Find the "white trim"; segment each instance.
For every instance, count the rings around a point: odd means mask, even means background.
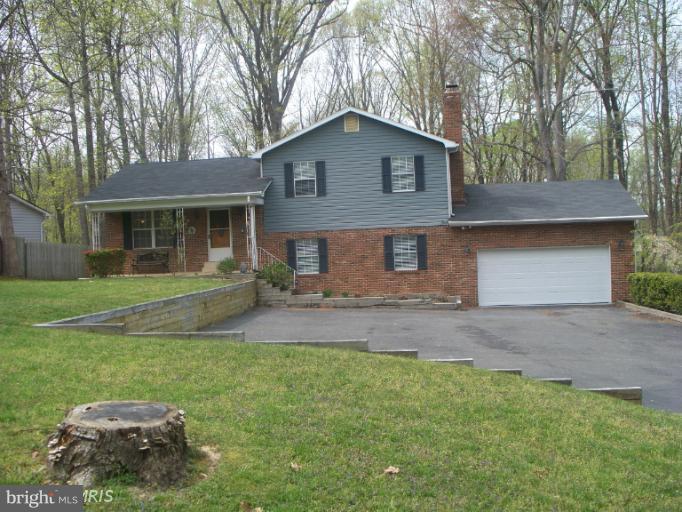
[[[207,230],[207,239],[208,261],[221,261],[219,260],[211,260],[210,254],[211,254],[211,234],[210,211],[221,211],[228,210],[228,216],[229,242],[229,251],[230,255],[225,257],[234,257],[233,240],[233,227],[232,222],[231,207],[217,207],[215,208],[206,208]],[[218,249],[226,249],[224,248],[215,248]]]
[[[436,136],[409,126],[382,117],[362,110],[351,107],[347,107],[321,120],[278,141],[252,154],[251,158],[256,159],[260,159],[264,154],[301,136],[348,113],[354,113],[403,130],[419,135],[426,138],[443,144],[446,149],[455,150],[460,147],[457,143],[451,140]]]
[[[114,212],[161,209],[193,208],[243,206],[248,204],[263,205],[265,200],[261,197],[245,196],[240,195],[232,197],[224,197],[220,196],[212,197],[197,196],[189,199],[179,199],[171,198],[163,200],[148,200],[144,199],[139,201],[119,200],[115,202],[102,202],[102,204],[87,204],[88,211]]]
[[[545,218],[510,220],[496,220],[474,221],[462,221],[452,220],[448,221],[448,225],[454,227],[481,226],[510,225],[537,224],[552,224],[575,223],[593,223],[613,221],[620,221],[639,220],[647,218],[647,215],[618,216],[590,217]]]
[[[391,192],[395,193],[416,192],[416,169],[414,155],[396,155],[390,156],[391,174]],[[409,173],[399,173],[394,171],[394,159],[411,159],[412,165],[412,171],[411,173],[413,181],[413,185],[412,188],[400,190],[395,190],[394,185],[394,178],[399,175],[408,177]]]
[[[256,218],[255,205],[248,205],[246,208],[246,213],[248,221],[248,235],[247,233],[248,240],[247,244],[251,249],[251,268],[253,270],[258,268],[258,254]]]
[[[42,214],[46,218],[52,216],[49,212],[19,197],[12,193],[10,193],[9,196],[11,200],[14,200],[21,204]]]
[[[292,162],[292,172],[294,191],[294,198],[317,197],[317,161],[313,160],[303,160],[301,161],[296,161]],[[296,178],[296,164],[299,164],[299,168],[302,163],[308,164],[311,163],[313,164],[313,178]],[[314,181],[314,194],[306,194],[298,195],[296,191],[296,185],[297,181]]]
[[[446,180],[447,184],[448,206],[448,216],[449,218],[453,216],[453,202],[451,186],[450,166],[450,162],[449,153],[445,150],[446,168]]]
[[[419,269],[419,261],[418,236],[411,234],[399,234],[392,236],[393,250],[393,270],[399,272],[414,271]],[[414,266],[405,267],[397,268],[396,263],[396,238],[414,239],[415,248],[414,252],[415,258]]]
[[[296,254],[296,270],[299,275],[316,275],[320,274],[320,268],[319,245],[319,238],[302,238],[295,240]],[[315,256],[317,257],[317,271],[304,272],[300,271],[299,266],[299,257],[298,253],[299,249],[299,242],[314,242],[311,244],[317,252]]]
[[[184,195],[162,196],[156,196],[136,198],[109,199],[101,200],[77,201],[72,204],[80,205],[78,204],[91,205],[105,203],[134,202],[176,199],[212,198],[220,198],[244,196],[245,197],[252,195],[262,197],[267,187],[264,191],[231,193],[211,194]]]
[[[132,218],[131,222],[132,250],[167,249],[174,247],[173,245],[167,246],[158,246],[156,242],[156,234],[157,230],[162,230],[160,227],[157,229],[155,215],[157,211],[160,212],[169,211],[168,209],[161,210],[149,210],[151,221],[151,227],[139,228],[135,228],[132,224]],[[135,231],[149,231],[151,234],[151,246],[147,247],[135,247]],[[92,212],[96,215],[100,214],[97,212]],[[133,213],[139,213],[138,211]]]

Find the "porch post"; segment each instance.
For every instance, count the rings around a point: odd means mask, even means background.
[[[185,231],[184,208],[181,207],[176,209],[176,237],[177,259],[177,264],[182,267],[183,272],[187,272],[185,241]]]
[[[256,224],[255,205],[251,204],[248,207],[248,214],[249,219],[248,223],[249,233],[249,238],[250,242],[249,245],[251,249],[251,260],[252,270],[258,270],[258,249],[256,235]]]
[[[92,212],[90,215],[91,219],[92,241],[92,250],[101,250],[101,212]]]

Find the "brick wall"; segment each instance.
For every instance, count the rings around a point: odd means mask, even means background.
[[[299,277],[298,288],[309,292],[330,289],[335,293],[358,294],[362,296],[410,293],[436,293],[446,295],[461,295],[464,304],[472,306],[477,304],[477,250],[482,249],[567,246],[608,245],[611,247],[612,295],[614,301],[628,298],[627,274],[633,271],[632,223],[542,225],[464,229],[444,227],[352,230],[288,233],[268,233],[263,247],[286,262],[286,239],[323,237],[328,239],[329,273]],[[384,271],[383,238],[389,234],[427,234],[428,271]],[[619,239],[624,242],[623,249],[618,248]]]
[[[445,90],[443,96],[443,121],[444,137],[457,142],[460,146],[459,150],[448,155],[449,161],[450,184],[452,201],[456,205],[461,205],[465,203],[464,184],[463,134],[463,119],[461,97],[461,92],[458,86],[454,85],[448,85]]]

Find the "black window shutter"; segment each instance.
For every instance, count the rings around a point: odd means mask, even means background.
[[[133,248],[132,223],[132,218],[130,212],[123,212],[122,215],[123,237],[123,243],[124,249],[129,250]]]
[[[426,235],[421,235],[417,235],[417,246],[418,270],[427,270],[427,242]]]
[[[295,270],[297,270],[296,246],[296,241],[292,239],[286,240],[287,258],[287,265]]]
[[[394,260],[393,236],[384,236],[384,250],[385,266],[385,270],[389,271],[393,271],[395,269]]]
[[[315,161],[316,175],[316,180],[317,196],[326,196],[326,166],[325,161]]]
[[[326,238],[319,238],[318,241],[319,270],[319,273],[328,273],[328,243]]]
[[[382,157],[382,175],[383,193],[392,193],[391,172],[391,161],[390,157]]]
[[[287,198],[294,197],[294,187],[293,166],[293,162],[288,162],[284,164],[285,197]]]
[[[414,155],[415,177],[415,191],[424,191],[425,189],[424,159],[423,155]]]

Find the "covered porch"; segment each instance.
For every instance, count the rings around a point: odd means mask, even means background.
[[[185,200],[174,198],[152,201],[121,201],[114,204],[88,204],[91,223],[93,249],[110,248],[123,248],[127,254],[124,272],[128,274],[172,273],[184,272],[193,273],[214,273],[219,262],[227,258],[233,258],[237,267],[251,271],[259,267],[258,237],[261,232],[263,197],[246,195]]]

